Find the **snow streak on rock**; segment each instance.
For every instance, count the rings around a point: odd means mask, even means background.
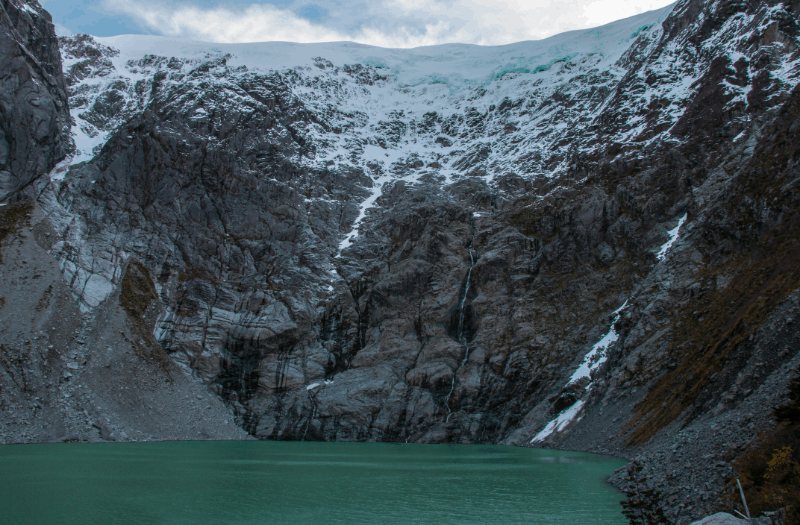
[[[679,220],[678,225],[673,229],[668,232],[669,240],[663,245],[661,247],[657,255],[658,260],[663,260],[669,250],[678,238],[680,230],[686,220],[688,215],[684,214]]]
[[[559,432],[568,426],[571,422],[575,421],[585,402],[580,400],[565,410],[556,418],[547,424],[547,426],[535,436],[530,442],[535,443],[541,442],[553,434]]]
[[[591,378],[591,374],[601,366],[607,360],[606,352],[611,344],[617,341],[618,335],[614,327],[618,321],[622,312],[627,305],[627,300],[621,307],[614,312],[616,315],[610,326],[608,333],[595,344],[590,352],[585,356],[582,364],[571,376],[567,386],[577,382],[584,378]],[[591,384],[585,388],[589,389]]]
[[[606,352],[611,345],[618,340],[618,335],[614,327],[619,320],[621,313],[626,307],[628,303],[627,301],[614,312],[615,316],[607,333],[593,346],[591,351],[587,353],[578,369],[574,372],[565,386],[568,387],[579,382],[584,379],[591,379],[591,374],[601,366],[607,359]],[[551,435],[557,433],[566,428],[568,424],[574,420],[584,405],[585,401],[579,400],[563,411],[532,439],[531,443],[541,442]],[[586,394],[590,391],[593,383],[589,382],[584,388]]]
[[[337,257],[340,257],[343,251],[352,244],[353,239],[359,234],[359,228],[366,215],[367,210],[371,208],[375,205],[376,200],[380,197],[383,185],[392,179],[388,175],[375,179],[371,194],[367,199],[360,204],[359,210],[359,214],[354,222],[350,231],[340,243]]]

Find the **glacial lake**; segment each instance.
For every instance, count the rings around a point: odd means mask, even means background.
[[[12,524],[138,524],[415,524],[626,524],[619,503],[623,496],[604,482],[604,477],[624,465],[623,461],[584,453],[492,446],[290,442],[181,442],[98,444],[49,444],[0,446],[0,522]]]

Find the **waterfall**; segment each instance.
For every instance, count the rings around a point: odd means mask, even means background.
[[[460,306],[460,311],[457,329],[457,337],[459,342],[467,347],[467,344],[463,333],[464,325],[465,306],[470,285],[471,274],[474,264],[474,260],[471,246],[468,250],[470,258],[470,265],[467,276],[464,293]]]
[[[471,242],[468,250],[470,258],[470,266],[468,272],[464,289],[463,297],[461,301],[457,329],[457,339],[460,344],[464,345],[465,349],[464,357],[452,375],[451,388],[448,394],[445,402],[448,412],[445,422],[448,422],[452,412],[450,405],[450,400],[454,390],[457,372],[465,365],[468,359],[470,349],[464,333],[464,326],[465,308],[471,282],[471,275],[475,262]]]
[[[316,402],[313,396],[309,392],[309,396],[312,401],[312,411],[311,415],[307,421],[303,435],[300,441],[305,441],[305,440],[310,423],[314,418],[317,412],[317,407]]]

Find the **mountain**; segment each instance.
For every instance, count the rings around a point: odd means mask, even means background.
[[[1,208],[2,296],[1,439],[18,441],[233,438],[507,444],[579,449],[641,459],[672,520],[680,524],[724,506],[733,461],[773,425],[770,408],[780,404],[792,371],[800,361],[796,318],[800,299],[798,160],[800,116],[798,3],[691,0],[594,29],[499,47],[451,45],[395,50],[352,44],[212,44],[145,36],[55,38],[48,15],[33,1],[3,0],[6,62],[40,94],[16,79],[0,86],[6,144],[2,166],[5,207]]]
[[[62,72],[57,39],[53,31],[51,17],[36,4],[17,4],[3,1],[0,37],[0,109],[0,202],[22,192],[35,180],[47,174],[55,163],[66,155],[70,148],[67,134],[69,130],[68,103],[64,78]]]

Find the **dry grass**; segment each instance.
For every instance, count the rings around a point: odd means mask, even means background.
[[[120,286],[119,304],[126,312],[133,327],[134,334],[138,336],[139,341],[131,341],[137,354],[141,358],[153,361],[169,374],[169,359],[166,353],[160,345],[154,338],[145,319],[145,315],[149,306],[158,296],[154,285],[145,266],[135,259],[131,258]]]
[[[673,320],[673,326],[681,325],[675,329],[670,352],[673,360],[680,363],[677,368],[658,379],[636,410],[636,415],[626,428],[636,428],[630,439],[630,444],[641,444],[650,439],[656,432],[673,421],[689,407],[703,390],[709,386],[712,377],[723,369],[736,346],[744,342],[761,327],[778,304],[800,285],[800,242],[800,228],[793,228],[796,238],[784,238],[773,251],[752,262],[749,255],[744,255],[713,271],[708,271],[701,277],[706,281],[713,280],[717,273],[733,272],[734,278],[728,287],[716,290],[682,308]]]
[[[147,270],[142,263],[134,259],[131,259],[121,283],[119,300],[120,304],[127,312],[131,317],[141,318],[152,301],[157,298],[156,290]]]
[[[800,192],[792,182],[800,153],[800,146],[789,126],[800,117],[800,96],[796,96],[793,105],[787,105],[781,118],[782,127],[760,144],[754,156],[730,187],[728,200],[718,204],[721,209],[732,210],[716,229],[727,230],[728,238],[736,240],[739,254],[716,266],[709,265],[697,275],[705,289],[712,290],[679,309],[671,322],[677,327],[671,342],[670,357],[680,365],[659,378],[639,405],[625,430],[633,430],[629,444],[642,444],[682,414],[711,383],[711,378],[725,367],[733,350],[760,329],[779,303],[800,286]],[[717,275],[732,275],[733,279],[727,287],[717,289],[713,283]],[[712,224],[705,228],[710,234],[716,226]],[[765,217],[771,217],[772,225],[767,227]]]
[[[784,525],[800,525],[800,468],[800,424],[780,426],[774,431],[762,437],[761,441],[733,462],[733,466],[741,482],[751,515],[757,516],[766,511],[775,511],[785,508]],[[733,481],[728,488],[729,496],[727,503],[728,509],[742,511],[739,493]]]
[[[207,281],[215,285],[219,284],[219,278],[215,275],[202,268],[190,267],[185,270],[180,270],[178,279],[180,283],[196,279]]]
[[[4,242],[9,235],[16,233],[21,226],[30,219],[31,212],[33,211],[33,203],[29,200],[26,200],[8,205],[0,208],[0,245]],[[2,263],[2,253],[0,253],[0,263]]]

